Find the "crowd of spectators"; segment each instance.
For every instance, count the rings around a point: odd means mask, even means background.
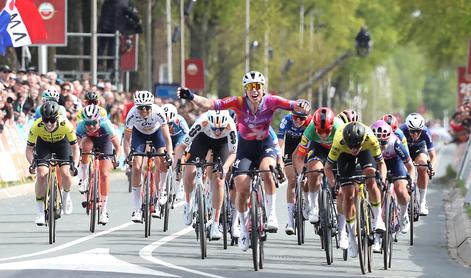
[[[81,80],[67,81],[59,79],[56,72],[49,72],[45,74],[39,74],[35,68],[31,67],[25,70],[14,71],[7,65],[0,65],[0,111],[0,133],[5,125],[12,126],[22,126],[27,125],[28,129],[34,119],[36,110],[42,103],[41,95],[44,90],[54,87],[60,92],[60,96],[59,103],[66,108],[67,116],[70,121],[75,124],[78,111],[82,109],[85,94],[89,91],[94,91],[98,93],[100,97],[99,104],[107,110],[109,118],[116,127],[122,127],[124,123],[126,113],[133,105],[132,93],[119,91],[108,81],[101,80],[96,85],[87,80]],[[160,105],[167,103],[171,103],[175,104],[179,112],[187,121],[190,126],[201,112],[190,102],[184,102],[171,99],[162,99],[156,98],[156,103]]]
[[[453,138],[453,142],[457,142],[460,143],[465,142],[468,140],[471,133],[471,95],[467,95],[469,96],[464,97],[463,102],[458,108],[451,118],[450,123],[450,133]]]

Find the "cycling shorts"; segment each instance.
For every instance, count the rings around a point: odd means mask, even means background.
[[[317,142],[311,142],[309,147],[309,151],[307,157],[307,161],[310,162],[315,160],[320,161],[324,164],[327,159],[330,149],[324,147],[320,144]]]
[[[133,128],[132,133],[131,147],[133,151],[138,153],[142,153],[145,151],[146,141],[152,141],[154,148],[157,149],[165,146],[165,142],[160,128],[155,131],[154,133],[150,134],[144,134],[139,131],[135,128]]]
[[[36,153],[35,159],[43,160],[51,158],[51,154],[55,152],[55,158],[60,160],[70,160],[71,156],[71,146],[68,141],[66,137],[59,141],[53,143],[44,141],[38,136],[35,147]],[[48,166],[47,162],[38,162],[37,166]],[[67,165],[71,163],[68,161],[59,163],[60,166]]]
[[[201,161],[206,160],[206,156],[209,150],[212,150],[213,154],[213,161],[215,161],[215,158],[220,157],[221,161],[224,162],[227,160],[229,153],[227,138],[226,137],[218,139],[209,138],[205,133],[201,133],[196,136],[191,144],[189,152],[190,156],[187,161],[190,162],[195,162],[196,157]]]
[[[367,150],[363,150],[356,156],[350,155],[352,154],[344,153],[340,154],[339,158],[337,161],[337,166],[338,172],[340,179],[362,174],[357,168],[357,163],[362,167],[359,169],[363,170],[369,167],[376,167],[376,163],[371,153]],[[340,185],[342,186],[351,185],[353,182],[342,182]]]
[[[408,148],[409,148],[410,155],[413,161],[414,160],[415,160],[417,156],[421,153],[428,155],[428,153],[425,141],[421,141],[416,144],[409,144]]]
[[[393,180],[398,177],[403,177],[407,176],[407,172],[405,166],[403,162],[399,157],[400,156],[396,156],[395,158],[385,160],[386,166],[387,168],[391,173]]]
[[[292,160],[292,155],[293,153],[296,149],[301,140],[301,137],[297,138],[290,137],[286,136],[285,140],[284,156],[285,156],[290,160]]]
[[[259,166],[263,158],[270,157],[276,160],[277,156],[275,147],[271,138],[269,137],[262,140],[246,140],[240,137],[239,137],[237,153],[237,157],[234,166],[234,177],[243,173],[237,173],[237,171],[246,171],[252,169],[258,169]]]
[[[94,148],[95,149],[99,152],[101,153],[108,154],[113,154],[113,145],[111,141],[111,136],[109,135],[103,135],[105,136],[97,137],[87,137],[92,140]],[[112,159],[112,157],[106,157],[103,159]]]

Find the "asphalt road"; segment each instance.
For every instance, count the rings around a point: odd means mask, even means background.
[[[247,252],[241,252],[237,246],[229,246],[227,250],[223,250],[222,241],[213,241],[208,244],[208,259],[201,260],[194,230],[183,225],[181,205],[171,211],[171,220],[169,232],[162,232],[163,222],[159,220],[153,222],[152,235],[147,240],[144,236],[144,225],[130,222],[131,206],[131,195],[127,191],[125,174],[112,175],[112,193],[109,206],[111,221],[105,226],[99,226],[93,235],[88,230],[88,217],[79,205],[82,197],[78,192],[73,192],[74,212],[58,220],[56,242],[49,246],[47,228],[34,225],[35,209],[34,196],[30,194],[18,197],[0,200],[0,277],[144,277],[151,276],[174,277],[344,277],[361,276],[358,259],[341,260],[341,251],[334,250],[334,263],[328,267],[325,261],[325,253],[321,250],[319,238],[314,234],[312,229],[308,229],[306,243],[298,247],[295,236],[287,236],[282,229],[286,223],[287,215],[284,197],[285,186],[279,189],[277,201],[277,210],[281,230],[276,234],[269,234],[265,249],[265,268],[257,273],[253,271],[250,248]],[[411,247],[408,243],[408,235],[399,237],[399,242],[394,245],[393,265],[391,270],[382,270],[382,255],[374,254],[374,270],[368,277],[471,277],[471,270],[460,265],[448,257],[442,197],[440,184],[433,184],[429,191],[430,215],[422,218],[416,227],[415,245]]]

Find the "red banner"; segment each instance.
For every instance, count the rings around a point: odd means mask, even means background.
[[[125,36],[120,36],[120,67],[121,71],[137,71],[138,57],[138,34],[133,34],[128,38]]]
[[[67,0],[33,0],[43,20],[47,33],[47,39],[41,40],[34,45],[62,46],[67,46],[67,38],[66,34],[67,30]]]
[[[462,103],[464,97],[467,96],[471,95],[471,75],[467,74],[466,73],[466,67],[458,67],[458,93],[457,104],[459,107]]]
[[[185,87],[195,90],[204,90],[205,85],[204,78],[204,64],[203,59],[186,59],[185,62]]]

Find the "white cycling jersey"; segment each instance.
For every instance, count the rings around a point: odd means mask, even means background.
[[[189,146],[197,136],[199,134],[202,132],[210,138],[215,139],[220,139],[226,137],[228,140],[228,147],[230,152],[236,152],[237,148],[238,139],[237,138],[237,133],[236,125],[233,119],[229,117],[228,119],[228,123],[227,127],[223,130],[219,136],[215,134],[215,133],[212,129],[211,130],[206,111],[206,113],[204,113],[197,119],[183,139],[183,143],[187,146]]]
[[[149,135],[154,133],[163,125],[167,124],[163,109],[157,105],[153,103],[149,116],[146,118],[142,117],[139,112],[136,106],[132,107],[128,114],[126,118],[125,125],[128,130],[135,128],[139,131],[144,134],[148,134]]]

